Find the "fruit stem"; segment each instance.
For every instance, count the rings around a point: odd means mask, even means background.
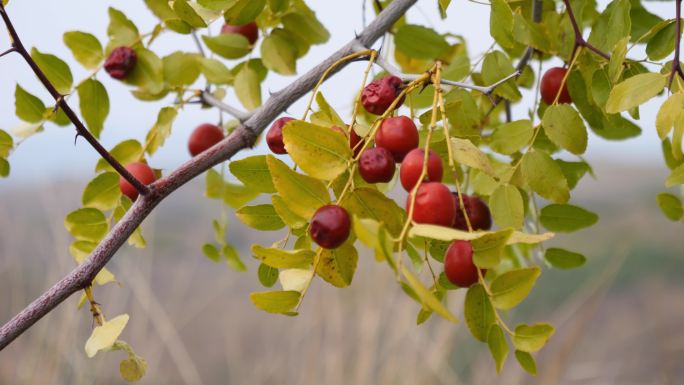
[[[19,53],[33,71],[43,85],[76,128],[77,136],[83,136],[89,143],[100,155],[104,159],[125,179],[136,188],[140,195],[147,195],[150,190],[129,172],[110,154],[88,130],[68,104],[64,96],[55,87],[33,59],[23,44],[6,11],[0,0],[0,14],[8,30],[14,51]]]
[[[567,80],[574,66],[584,47],[582,46],[576,46],[573,51],[573,55],[570,63],[567,70],[564,75],[556,93],[556,95],[552,104],[552,105],[556,105],[564,88],[566,87]]]

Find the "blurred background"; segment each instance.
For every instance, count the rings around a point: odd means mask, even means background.
[[[510,323],[551,321],[558,330],[545,349],[537,354],[539,374],[535,379],[521,372],[512,356],[498,377],[485,346],[473,340],[464,324],[454,325],[436,318],[419,327],[414,324],[419,307],[402,293],[385,265],[376,264],[370,255],[362,255],[352,287],[340,290],[316,280],[296,319],[266,314],[253,308],[247,293],[261,289],[248,249],[251,243],[269,244],[280,235],[250,231],[231,216],[228,239],[248,262],[248,273],[235,273],[224,264],[215,264],[202,256],[200,245],[212,239],[211,221],[220,208],[218,202],[203,199],[203,178],[185,186],[162,203],[142,226],[149,248],[142,250],[124,247],[108,266],[122,284],[95,288],[95,295],[108,317],[128,312],[132,318],[122,336],[150,365],[142,384],[651,384],[679,384],[684,376],[684,285],[680,277],[684,269],[682,224],[669,222],[661,214],[654,199],[667,175],[653,124],[660,99],[642,110],[642,136],[622,142],[610,142],[591,136],[586,159],[593,164],[597,179],[586,178],[578,187],[572,201],[601,215],[600,223],[587,230],[562,236],[550,243],[586,254],[588,265],[576,271],[546,270],[529,298],[516,311],[506,315]],[[46,131],[23,142],[11,155],[12,174],[0,182],[0,322],[5,322],[75,266],[67,250],[71,240],[62,223],[65,215],[79,206],[82,189],[91,177],[97,156],[83,140],[73,146],[73,129],[48,126]],[[82,349],[93,325],[88,309],[77,310],[75,295],[0,353],[0,384],[122,384],[117,365],[124,353],[101,354],[89,360]],[[76,29],[93,33],[105,40],[108,5],[123,9],[144,33],[156,22],[140,0],[12,1],[8,9],[25,43],[74,63],[60,38],[63,32]],[[447,25],[436,16],[434,1],[421,1],[409,14],[409,21],[463,34],[468,39],[471,57],[477,57],[491,46],[487,31],[489,6],[473,2],[453,0]],[[138,103],[122,85],[100,76],[110,92],[111,110],[101,139],[107,148],[131,136],[142,140],[164,103]],[[362,0],[344,2],[308,1],[333,35],[327,45],[317,46],[297,65],[301,74],[363,29]],[[19,57],[11,55],[0,60],[0,128],[10,130],[18,123],[12,111],[15,82],[47,101],[48,96]],[[191,106],[180,113],[169,141],[150,161],[153,166],[169,171],[188,159],[185,141],[198,123],[218,121],[216,111],[202,111]],[[323,90],[343,117],[351,112],[351,101],[364,65],[353,65],[328,82]],[[161,37],[156,48],[160,54],[193,49],[191,38],[169,34]],[[673,2],[646,2],[647,9],[664,17],[673,17]],[[276,91],[293,79],[270,75],[266,88]],[[449,306],[462,316],[462,292],[451,292]],[[75,80],[88,74],[73,64]],[[303,108],[301,101],[288,111],[296,116]],[[526,116],[525,106],[514,110],[516,119]],[[10,42],[0,33],[0,50]],[[262,144],[253,151],[265,151]]]

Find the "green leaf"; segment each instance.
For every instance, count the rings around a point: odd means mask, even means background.
[[[395,201],[389,198],[380,192],[374,189],[361,187],[355,189],[343,200],[341,204],[350,214],[362,218],[369,218],[383,224],[389,233],[393,236],[398,237],[403,227],[405,220],[405,212],[397,205]]]
[[[352,155],[346,136],[341,133],[326,127],[319,126],[300,120],[294,120],[287,123],[283,128],[283,140],[288,153],[299,167],[308,174],[315,178],[323,180],[333,180],[347,169],[347,164]]]
[[[541,209],[540,216],[540,221],[543,226],[551,231],[564,232],[570,232],[591,226],[597,222],[599,218],[596,214],[580,207],[568,204],[551,204]]]
[[[264,264],[274,268],[283,268],[287,269],[292,268],[300,268],[304,269],[309,267],[313,262],[315,255],[314,251],[305,249],[295,250],[284,250],[277,248],[266,248],[259,245],[252,245],[251,250],[253,256]]]
[[[261,263],[258,268],[258,278],[261,284],[266,287],[271,287],[277,282],[279,274],[277,269]]]
[[[200,17],[192,6],[185,0],[174,0],[172,6],[174,11],[178,17],[188,24],[194,28],[202,28],[207,27],[206,22]]]
[[[502,184],[494,190],[489,200],[489,204],[492,215],[496,223],[502,228],[510,227],[516,229],[522,228],[524,217],[524,205],[522,197],[520,193],[516,187],[509,185]]]
[[[316,95],[316,101],[320,110],[311,115],[311,121],[316,124],[321,125],[332,126],[345,127],[346,125],[335,110],[333,109],[324,97],[322,92],[318,92]]]
[[[140,36],[137,28],[133,22],[127,18],[124,13],[111,7],[110,7],[108,12],[109,14],[110,22],[108,26],[107,33],[110,39],[107,50],[108,53],[114,48],[122,46],[132,47],[140,41]]]
[[[476,146],[468,139],[452,138],[451,140],[454,159],[457,162],[462,164],[482,171],[491,176],[496,176],[488,157]]]
[[[449,45],[445,38],[432,29],[418,25],[406,24],[399,28],[395,34],[395,42],[398,50],[415,59],[423,59],[427,60],[439,58],[449,49]]]
[[[274,186],[290,210],[301,217],[306,218],[310,218],[317,209],[329,203],[330,199],[329,193],[323,182],[314,178],[304,175],[298,173],[289,168],[285,163],[270,155],[267,155],[267,162],[272,178]]]
[[[237,218],[247,226],[263,231],[274,231],[283,228],[285,224],[277,213],[272,205],[268,204],[262,204],[264,205],[248,206],[242,207],[236,211]]]
[[[490,34],[501,47],[508,48],[512,48],[515,44],[512,37],[513,27],[513,13],[508,3],[504,0],[492,0],[491,3],[490,26],[489,25]]]
[[[161,20],[174,19],[178,17],[172,9],[168,0],[144,0],[147,6],[154,15]],[[198,3],[202,4],[202,0]],[[227,1],[233,1],[229,0]]]
[[[0,129],[0,157],[7,157],[10,153],[13,147],[13,138],[6,132]]]
[[[649,58],[654,61],[665,59],[675,50],[676,23],[672,20],[669,20],[664,28],[661,29],[652,36],[648,41],[646,48],[646,53]]]
[[[209,259],[214,262],[219,262],[221,258],[221,257],[220,253],[218,249],[215,245],[208,243],[207,243],[202,246],[202,251],[205,256]]]
[[[433,293],[424,286],[421,282],[406,266],[402,266],[402,273],[406,279],[409,286],[417,296],[424,307],[432,310],[447,320],[456,323],[458,320]]]
[[[232,33],[227,34],[223,34],[215,36],[202,36],[204,42],[211,51],[222,57],[229,59],[236,59],[245,56],[250,52],[251,48],[249,45],[249,41],[243,35]]]
[[[604,51],[611,51],[617,42],[630,34],[631,28],[630,9],[631,7],[630,0],[613,0],[594,24],[589,37],[588,42],[598,48]]]
[[[0,157],[0,177],[5,178],[9,176],[10,172],[10,165],[8,161],[4,158]]]
[[[666,187],[671,187],[678,184],[684,184],[684,164],[681,164],[681,165],[674,169],[671,173],[666,180]]]
[[[120,163],[123,165],[127,165],[131,163],[139,161],[143,155],[143,147],[136,139],[129,139],[118,144],[109,151],[110,155]],[[114,171],[113,167],[104,159],[99,159],[95,167],[96,172],[105,171]]]
[[[294,229],[299,229],[303,227],[307,224],[307,219],[303,218],[292,211],[287,205],[285,201],[281,196],[275,194],[271,196],[272,200],[272,203],[276,212],[281,218],[285,224]]]
[[[489,348],[491,354],[494,360],[495,360],[497,373],[500,373],[503,367],[509,352],[509,348],[507,343],[502,329],[497,324],[493,324],[490,328],[488,333],[487,340],[487,344]]]
[[[261,45],[261,55],[264,65],[269,69],[283,75],[292,75],[296,74],[296,65],[297,51],[296,47],[282,36],[278,34],[271,34],[264,39]]]
[[[31,53],[32,58],[44,73],[49,81],[50,81],[57,91],[63,95],[70,94],[73,81],[73,77],[69,66],[55,55],[42,53],[35,48],[32,48]]]
[[[219,85],[230,84],[233,82],[234,76],[226,66],[220,61],[215,59],[207,58],[199,58],[198,61],[199,66],[202,73],[204,75],[208,82]]]
[[[617,43],[614,49],[609,62],[608,72],[609,76],[610,84],[614,84],[618,82],[623,72],[625,59],[628,49],[629,37],[625,37]]]
[[[259,155],[233,161],[229,164],[229,168],[232,174],[245,185],[253,189],[263,193],[275,193],[276,190],[273,184],[265,155]]]
[[[508,241],[513,233],[513,229],[507,229],[496,232],[487,233],[471,242],[473,250],[473,261],[479,268],[495,268],[499,263],[504,249]]]
[[[351,242],[346,242],[339,247],[334,249],[321,249],[319,259],[316,265],[316,274],[332,285],[341,288],[351,285],[358,261],[358,253]]]
[[[103,128],[104,122],[109,112],[109,97],[106,89],[100,82],[94,79],[87,79],[79,85],[77,89],[79,97],[79,104],[82,115],[90,132],[98,139]]]
[[[530,353],[518,350],[515,351],[515,356],[518,362],[523,369],[528,373],[532,375],[537,375],[537,370],[536,363],[533,357]]]
[[[545,198],[558,203],[564,203],[568,201],[570,197],[567,181],[560,168],[546,152],[536,150],[532,150],[525,154],[522,160],[522,174],[532,190]]]
[[[153,52],[144,48],[136,48],[137,61],[135,66],[129,75],[123,80],[128,84],[134,85],[140,88],[141,90],[150,94],[158,94],[164,90],[164,80],[163,61]]]
[[[489,146],[495,151],[502,154],[510,155],[515,153],[530,143],[534,133],[534,129],[530,120],[518,120],[508,123],[506,123],[496,128],[491,135]]]
[[[15,88],[15,113],[17,117],[26,122],[33,123],[43,122],[44,118],[46,107],[40,99],[24,90],[18,83]]]
[[[94,208],[82,208],[69,213],[66,217],[64,223],[66,228],[76,239],[94,242],[99,242],[107,233],[109,229],[109,224],[105,216],[101,211]]]
[[[252,110],[260,106],[262,102],[260,81],[259,74],[250,61],[248,64],[243,66],[237,73],[234,80],[234,90],[239,100],[247,109]]]
[[[583,154],[586,150],[588,137],[585,125],[578,112],[568,104],[550,105],[546,110],[543,116],[542,123],[546,134],[553,143],[577,155]]]
[[[117,206],[121,193],[119,186],[119,174],[112,172],[105,172],[95,177],[86,187],[83,193],[82,200],[84,207],[91,207],[103,211],[110,210]]]
[[[516,306],[525,299],[531,290],[542,271],[537,267],[512,270],[500,275],[495,278],[490,287],[492,296],[491,298],[492,302],[496,308],[505,309],[510,309]]]
[[[226,21],[234,25],[243,25],[255,20],[265,7],[266,0],[235,0],[230,8],[226,10],[224,16]]]
[[[550,248],[546,250],[544,256],[545,260],[554,267],[561,269],[571,269],[579,267],[585,264],[586,258],[584,255],[559,248]]]
[[[240,258],[236,248],[229,244],[225,244],[222,249],[222,253],[225,259],[227,264],[234,270],[239,272],[243,272],[247,270],[247,268]]]
[[[256,292],[250,294],[250,298],[254,305],[261,310],[271,313],[278,313],[292,316],[297,314],[295,309],[300,299],[300,293],[296,291],[273,291],[269,292]]]
[[[672,194],[662,192],[657,195],[657,201],[658,205],[665,216],[669,219],[673,221],[679,221],[684,215],[684,208],[680,199],[676,196]]]
[[[656,126],[658,134],[661,140],[665,139],[667,137],[677,121],[684,115],[684,92],[680,92],[673,94],[661,105],[656,118]]]
[[[605,107],[606,113],[617,113],[631,109],[640,105],[651,99],[663,90],[667,83],[667,75],[663,75],[659,73],[642,73],[629,78],[616,85],[611,91]]]
[[[542,323],[538,323],[533,325],[520,325],[515,328],[515,333],[512,338],[512,342],[517,349],[526,352],[531,353],[539,351],[544,346],[547,341],[554,333],[554,329],[550,324]]]
[[[484,83],[487,85],[493,84],[511,74],[515,71],[510,59],[503,53],[499,51],[495,51],[486,55],[483,61],[481,76]],[[511,79],[497,87],[494,91],[495,94],[512,101],[516,101],[520,100],[522,96],[515,83],[515,79]]]
[[[150,155],[154,154],[164,143],[166,139],[170,136],[172,125],[178,114],[178,111],[173,107],[164,107],[159,111],[156,122],[152,128],[151,128],[146,137],[145,150]]]
[[[105,321],[103,325],[95,327],[91,335],[85,345],[85,350],[88,357],[90,358],[94,357],[97,352],[110,348],[116,341],[127,324],[129,318],[128,314],[123,314],[106,321]]]
[[[169,86],[174,87],[179,87],[192,85],[197,79],[200,73],[199,57],[195,55],[177,51],[162,58],[164,79]]]
[[[77,31],[64,32],[63,39],[64,43],[71,51],[76,60],[87,69],[96,69],[100,64],[104,58],[103,47],[97,38],[93,34]]]
[[[326,43],[330,37],[330,35],[324,25],[319,22],[312,13],[310,14],[298,13],[289,13],[282,17],[281,21],[285,29],[310,45]]]
[[[475,338],[486,343],[490,326],[496,322],[496,318],[494,309],[484,288],[481,284],[477,283],[469,288],[466,295],[464,305],[464,317],[470,331]]]

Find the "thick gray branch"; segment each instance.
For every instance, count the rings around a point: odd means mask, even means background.
[[[304,95],[311,91],[328,67],[343,57],[355,52],[359,44],[364,47],[369,47],[391,27],[393,23],[411,7],[418,0],[395,0],[356,38],[288,86],[273,95],[229,136],[218,144],[184,164],[170,174],[151,185],[149,194],[138,198],[131,208],[85,261],[0,328],[0,350],[6,346],[72,294],[84,288],[91,283],[98,272],[104,267],[133,232],[162,200],[178,188],[215,165],[229,159],[236,153],[253,145],[257,136],[264,130],[266,126],[288,107]],[[337,66],[334,72],[342,68],[345,64]]]

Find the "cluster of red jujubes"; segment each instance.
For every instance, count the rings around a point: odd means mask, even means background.
[[[408,116],[397,116],[383,119],[375,134],[374,145],[359,153],[364,141],[353,129],[348,134],[338,126],[330,128],[348,136],[349,145],[358,157],[358,172],[367,183],[386,183],[392,180],[396,171],[396,165],[400,164],[399,177],[401,184],[409,194],[406,203],[406,211],[412,213],[412,219],[415,223],[439,225],[468,231],[469,227],[474,230],[488,230],[491,226],[491,217],[488,207],[480,198],[462,194],[463,208],[456,193],[452,193],[447,186],[442,183],[443,171],[442,158],[431,149],[427,156],[427,170],[423,176],[423,167],[426,157],[424,149],[419,148],[419,132],[413,121]],[[345,208],[332,204],[319,208],[312,217],[309,232],[313,240],[321,247],[329,249],[339,247],[349,238],[351,224],[350,217]],[[466,287],[478,281],[478,273],[473,261],[473,249],[469,241],[455,241],[450,245],[444,258],[445,274],[452,283]],[[362,92],[361,101],[364,108],[371,114],[384,115],[401,93],[402,81],[394,76],[386,76],[369,84]],[[274,154],[286,154],[287,150],[283,141],[283,127],[294,118],[281,117],[273,123],[266,135],[266,143]],[[403,101],[403,97],[393,107],[397,108]],[[421,185],[416,189],[420,179]],[[464,214],[468,215],[468,222]]]
[[[126,78],[135,68],[137,61],[136,51],[129,47],[122,46],[113,49],[104,64],[105,71],[113,78],[121,80]],[[192,156],[198,155],[224,139],[224,131],[216,125],[207,123],[196,127],[188,139],[188,150]],[[224,25],[221,30],[221,34],[234,33],[242,35],[253,45],[258,40],[259,30],[255,22],[242,25]],[[150,166],[143,162],[129,163],[125,168],[137,179],[146,186],[156,180],[156,176]],[[120,177],[120,191],[134,202],[138,196],[138,190],[124,178]]]

